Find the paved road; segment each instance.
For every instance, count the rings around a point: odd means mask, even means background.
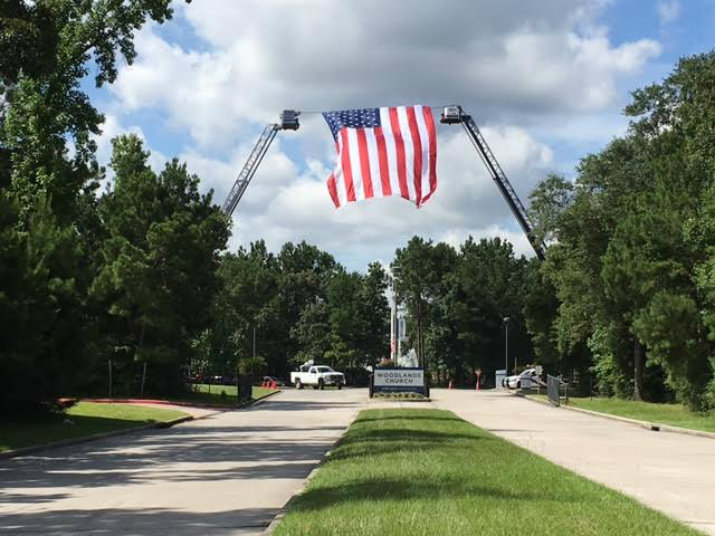
[[[480,392],[436,389],[431,393],[435,406],[452,411],[462,418],[589,478],[632,496],[650,506],[705,532],[715,535],[715,443],[712,439],[667,432],[654,432],[628,424],[557,408],[550,407],[507,394],[491,391]]]
[[[300,487],[305,478],[352,420],[367,398],[365,390],[315,391],[311,390],[284,392],[249,410],[227,412],[165,430],[119,437],[12,459],[0,461],[0,533],[50,535],[66,534],[89,535],[181,534],[238,535],[260,534],[284,504]]]
[[[292,495],[361,408],[368,406],[365,389],[338,391],[289,390],[252,409],[227,412],[165,430],[119,437],[0,462],[0,533],[50,535],[67,534],[90,535],[184,534],[259,535]],[[457,415],[565,467],[632,496],[649,505],[708,533],[715,534],[715,440],[664,432],[652,432],[623,423],[549,407],[508,395],[491,392],[433,390],[434,406],[454,411]],[[373,401],[369,406],[430,407],[426,404],[413,405]]]

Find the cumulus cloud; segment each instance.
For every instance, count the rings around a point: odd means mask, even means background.
[[[137,40],[138,62],[122,70],[113,91],[130,110],[159,106],[167,111],[174,125],[189,131],[195,142],[203,146],[232,145],[245,134],[251,123],[273,120],[278,110],[285,108],[316,110],[422,102],[430,104],[457,102],[479,111],[482,118],[489,121],[507,115],[598,110],[612,102],[618,77],[638,71],[646,61],[660,53],[659,43],[646,39],[614,45],[601,27],[587,24],[600,3],[566,0],[539,2],[502,2],[486,7],[462,0],[435,3],[393,2],[358,2],[258,0],[239,2],[207,0],[179,8],[196,35],[209,44],[209,52],[199,52],[166,42],[151,29],[139,33]]]
[[[234,214],[233,247],[263,237],[271,248],[278,249],[283,242],[305,240],[331,251],[340,253],[341,258],[374,259],[390,260],[395,248],[402,245],[415,234],[440,240],[453,236],[501,236],[514,242],[518,253],[528,253],[530,248],[515,223],[496,186],[461,129],[441,128],[439,133],[438,166],[439,185],[436,194],[421,208],[398,198],[376,199],[348,205],[336,210],[329,198],[325,184],[331,165],[315,159],[308,159],[298,175],[289,158],[279,149],[270,153]],[[515,127],[485,127],[482,131],[520,195],[525,197],[538,180],[553,166],[553,154],[549,148],[533,139],[528,133]],[[219,169],[219,173],[228,173],[229,167]]]
[[[143,110],[159,110],[174,130],[187,134],[181,156],[221,204],[266,121],[274,121],[283,107],[309,111],[418,103],[433,105],[460,103],[475,116],[496,155],[523,201],[539,179],[557,167],[552,149],[538,139],[605,136],[610,127],[598,114],[614,106],[620,80],[636,75],[647,62],[661,53],[660,44],[648,38],[615,44],[598,20],[607,0],[505,0],[490,4],[457,0],[437,2],[385,1],[337,2],[330,0],[204,0],[190,4],[177,4],[177,19],[193,36],[195,41],[170,41],[153,25],[137,33],[137,62],[123,68],[111,90],[118,109],[137,115]],[[452,241],[472,236],[500,236],[512,241],[520,254],[531,249],[464,133],[457,127],[439,127],[438,193],[421,209],[398,199],[381,199],[334,209],[323,184],[332,165],[332,139],[319,116],[305,114],[298,133],[280,133],[234,215],[233,247],[263,237],[275,250],[285,241],[306,239],[336,254],[340,260],[357,269],[373,258],[389,262],[395,249],[415,234]],[[599,128],[580,129],[578,118],[587,118]]]

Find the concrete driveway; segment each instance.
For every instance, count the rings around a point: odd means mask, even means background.
[[[704,532],[715,535],[715,440],[669,432],[654,432],[629,424],[540,404],[499,391],[472,391],[433,389],[431,395],[435,406],[452,411],[460,417],[573,471],[633,497],[645,504]]]
[[[367,390],[317,391],[286,391],[249,410],[224,412],[202,420],[190,422],[168,429],[123,436],[23,457],[0,461],[0,533],[49,535],[66,534],[97,535],[181,534],[232,535],[260,534],[292,495],[301,488],[302,482],[353,419],[367,399]]]

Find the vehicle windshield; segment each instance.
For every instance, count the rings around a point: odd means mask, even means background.
[[[316,367],[316,371],[319,373],[334,372],[332,368],[328,366],[318,366],[320,367]]]

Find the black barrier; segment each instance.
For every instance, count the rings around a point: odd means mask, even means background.
[[[240,375],[238,379],[238,399],[239,403],[242,403],[250,401],[252,397],[253,375],[251,374],[247,374],[243,375]]]
[[[560,386],[561,382],[560,378],[553,376],[547,374],[547,394],[549,401],[553,403],[556,406],[560,406]]]

